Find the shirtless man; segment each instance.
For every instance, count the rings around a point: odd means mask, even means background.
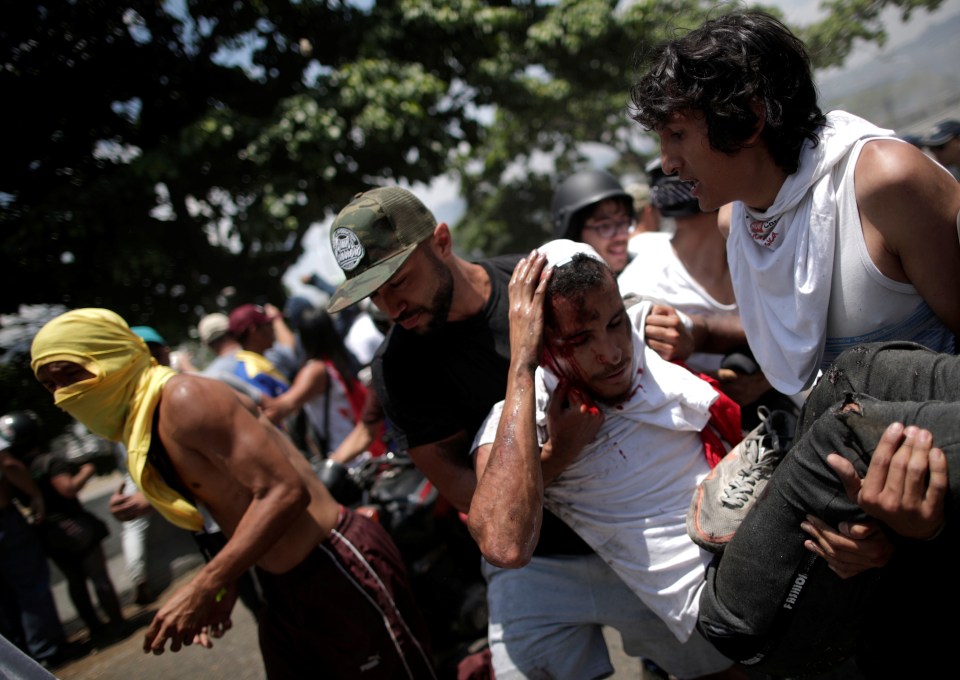
[[[213,518],[229,538],[225,547],[186,585],[177,590],[159,610],[144,637],[144,651],[162,654],[169,640],[171,652],[194,642],[206,647],[229,628],[237,577],[255,565],[266,603],[258,621],[261,650],[269,679],[300,677],[322,657],[325,671],[336,677],[352,677],[364,670],[364,677],[432,677],[430,661],[400,555],[387,534],[378,525],[339,506],[287,438],[260,415],[252,401],[218,381],[176,372],[153,361],[145,345],[113,311],[81,308],[54,318],[37,334],[32,346],[32,367],[39,381],[54,395],[55,403],[97,434],[126,444],[131,476],[156,509],[171,522],[195,532],[203,528],[202,510]]]

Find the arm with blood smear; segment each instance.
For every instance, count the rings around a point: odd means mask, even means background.
[[[518,568],[528,563],[538,542],[543,510],[543,479],[541,471],[541,450],[537,431],[535,375],[543,345],[543,302],[550,271],[544,271],[545,257],[535,251],[516,265],[509,286],[509,309],[511,357],[504,403],[493,444],[476,453],[477,485],[470,504],[468,526],[484,557],[494,565],[506,568]]]

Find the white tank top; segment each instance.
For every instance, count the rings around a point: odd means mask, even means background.
[[[688,315],[708,316],[725,314],[732,315],[738,314],[737,303],[725,304],[718,301],[692,277],[675,253],[671,242],[672,234],[660,232],[648,232],[631,238],[628,246],[634,257],[617,279],[621,295],[632,293],[661,301]],[[718,370],[724,354],[693,353],[686,361],[688,367],[696,371],[710,372]]]
[[[955,353],[955,336],[938,318],[912,285],[895,281],[883,275],[872,261],[866,247],[855,193],[854,172],[862,147],[868,140],[862,140],[851,150],[846,164],[837,165],[844,172],[837,187],[838,228],[828,314],[825,350],[821,367],[825,369],[843,351],[860,343],[890,340],[910,340],[940,352]]]

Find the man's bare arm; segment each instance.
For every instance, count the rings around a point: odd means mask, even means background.
[[[533,369],[515,371],[511,365],[511,377],[508,383],[507,394],[494,445],[482,447],[477,453],[477,488],[470,506],[468,526],[484,557],[494,565],[510,568],[521,567],[529,562],[538,541],[542,521],[543,483],[541,468],[541,452],[536,433],[534,376]]]
[[[469,458],[471,440],[465,431],[442,440],[408,449],[408,455],[417,467],[458,511],[466,513],[469,509],[476,485],[477,478]]]
[[[693,315],[693,323],[694,351],[720,354],[724,354],[745,346],[747,342],[745,332],[738,314],[729,314],[725,313],[706,316]]]
[[[861,215],[864,235],[871,258],[881,272],[890,278],[913,285],[929,306],[951,331],[960,335],[960,242],[957,231],[957,219],[960,212],[960,184],[947,172],[911,145],[891,140],[879,140],[866,144],[858,161],[855,175],[857,200]]]
[[[546,257],[536,252],[521,260],[515,268],[509,286],[509,303],[511,359],[505,399],[495,438],[488,457],[484,454],[478,461],[481,465],[475,494],[470,507],[469,528],[487,560],[498,566],[519,567],[529,562],[537,543],[542,520],[543,488],[540,445],[537,437],[535,374],[543,345],[543,329],[544,301],[551,270],[544,270]]]
[[[70,499],[77,498],[78,494],[95,474],[96,470],[95,466],[91,463],[85,463],[79,467],[75,473],[64,473],[55,475],[50,478],[50,483],[59,494],[64,497]]]
[[[325,392],[329,375],[325,364],[322,360],[312,359],[305,363],[298,372],[289,388],[281,394],[269,400],[262,408],[264,414],[275,424],[279,425],[289,416],[295,413],[306,403]]]
[[[145,637],[144,650],[162,653],[166,639],[170,639],[172,651],[177,651],[181,644],[189,644],[207,626],[220,626],[229,616],[229,607],[224,612],[222,592],[228,591],[239,576],[258,562],[268,567],[277,566],[266,555],[303,513],[310,502],[310,495],[301,477],[283,451],[283,435],[264,418],[257,418],[233,390],[221,383],[183,376],[172,380],[165,389],[162,400],[159,433],[172,461],[186,483],[192,485],[198,499],[205,502],[231,538],[225,547],[205,565],[191,582],[177,591],[158,612]],[[221,520],[214,508],[247,504],[235,526]],[[198,470],[207,475],[222,475],[237,482],[227,487],[207,483],[198,477]],[[231,487],[244,496],[212,500],[205,495]],[[184,475],[183,465],[190,466]]]

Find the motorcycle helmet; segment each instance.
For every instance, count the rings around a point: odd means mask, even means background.
[[[667,175],[663,172],[660,160],[656,159],[646,167],[649,177],[651,204],[665,217],[687,217],[701,213],[698,200],[691,195],[691,184],[680,180],[677,175]]]
[[[624,202],[631,217],[635,215],[632,197],[625,190],[618,179],[610,173],[602,170],[589,170],[576,173],[568,177],[557,187],[552,202],[551,210],[555,237],[579,241],[585,217],[582,211],[605,199],[619,199]]]
[[[0,417],[0,436],[8,442],[10,452],[16,456],[20,456],[29,452],[39,445],[40,441],[41,427],[39,417],[32,411],[24,410],[10,412]]]

